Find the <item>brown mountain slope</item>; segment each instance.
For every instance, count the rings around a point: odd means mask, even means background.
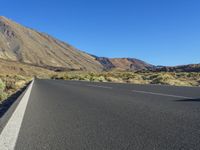
[[[22,26],[4,17],[0,17],[0,58],[4,59],[17,61],[36,65],[44,67],[55,67],[67,69],[78,70],[102,71],[103,66],[90,55],[78,50],[71,46],[54,38],[50,36]]]
[[[9,19],[0,16],[0,59],[19,62],[32,65],[54,70],[71,70],[94,71],[98,71],[115,69],[126,70],[138,70],[147,69],[153,66],[140,60],[127,58],[113,58],[113,59],[102,57],[97,57],[78,50],[70,45],[56,39],[46,34],[38,32],[32,29],[24,27],[19,24],[14,22]]]
[[[112,62],[111,63],[117,68],[127,70],[146,70],[153,67],[153,65],[151,65],[143,61],[137,59],[129,58],[113,58],[109,60]]]
[[[137,59],[131,58],[110,58],[100,57],[95,58],[103,65],[105,69],[109,70],[114,69],[124,70],[133,71],[144,70],[153,69],[154,66],[143,61]]]
[[[0,75],[16,75],[31,76],[35,76],[45,78],[55,74],[55,72],[44,68],[30,65],[20,63],[20,62],[6,60],[0,59]]]

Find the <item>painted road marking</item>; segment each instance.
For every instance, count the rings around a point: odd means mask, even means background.
[[[18,136],[23,119],[28,102],[30,95],[31,91],[34,81],[34,79],[31,84],[29,86],[26,92],[22,98],[20,102],[15,110],[12,115],[8,122],[2,131],[0,135],[0,149],[3,150],[14,150],[15,146]]]
[[[176,95],[172,95],[161,93],[157,93],[144,91],[134,90],[131,91],[134,92],[146,94],[157,95],[162,96],[173,97],[178,98],[189,99],[193,99],[195,98],[182,96]]]
[[[103,88],[108,89],[114,89],[112,87],[104,86],[92,85],[90,84],[86,86],[91,87]]]

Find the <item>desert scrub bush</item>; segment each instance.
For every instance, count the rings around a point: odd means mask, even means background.
[[[4,80],[6,85],[6,90],[12,90],[13,91],[14,89],[14,92],[17,88],[15,84],[16,82],[16,80],[12,78],[7,78]]]
[[[5,88],[6,85],[5,84],[2,80],[1,78],[0,80],[0,92],[2,92]]]
[[[198,80],[197,81],[197,86],[200,86],[200,79]]]
[[[125,80],[133,79],[138,77],[138,75],[133,73],[120,73],[119,76],[122,80],[127,81]]]
[[[0,75],[1,81],[1,98],[0,98],[1,100],[5,99],[9,96],[16,92],[16,91],[21,89],[22,87],[32,79],[31,77],[27,77],[16,75]],[[2,89],[3,86],[3,91]]]
[[[7,99],[8,95],[7,93],[3,92],[1,93],[0,94],[0,104],[3,100]]]
[[[138,75],[136,76],[132,77],[134,78],[130,78],[126,81],[129,83],[136,84],[148,84],[149,82],[149,80],[144,80],[142,76],[143,75]]]
[[[106,77],[106,80],[109,82],[120,83],[124,83],[124,81],[120,78],[114,77],[108,76],[110,77]]]
[[[156,76],[152,76],[152,80],[151,83],[154,84],[169,84],[167,83],[171,80],[174,80],[174,77],[169,74],[165,74],[161,73],[162,74],[157,74]]]
[[[61,77],[56,74],[53,75],[49,78],[54,79],[60,79]],[[62,79],[64,79],[63,77]]]
[[[184,86],[191,86],[191,83],[186,81],[182,81],[179,79],[175,78],[172,74],[166,73],[162,73],[158,75],[157,78],[156,78],[151,81],[152,84],[164,84],[169,85]]]
[[[0,101],[1,101],[7,98],[7,94],[4,92],[6,86],[4,82],[3,83],[2,79],[0,79]]]
[[[84,80],[84,77],[81,75],[76,74],[74,75],[69,76],[69,79],[72,80]]]
[[[200,84],[200,73],[189,73],[181,72],[177,73],[173,72],[121,72],[113,71],[111,72],[103,72],[99,73],[93,72],[67,72],[59,74],[52,76],[52,79],[56,79],[73,80],[96,81],[94,82],[109,82],[124,83],[143,84],[150,84],[148,83],[155,84],[164,84],[168,85],[187,86],[199,86]]]
[[[104,76],[93,76],[90,80],[90,81],[101,82],[106,82],[107,81]]]
[[[158,78],[159,76],[159,74],[152,74],[148,76],[149,81],[150,80],[154,80]]]
[[[189,73],[186,73],[182,72],[184,73],[180,72],[182,73],[177,73],[174,75],[178,78],[181,78],[184,77],[182,78],[189,77],[188,74]]]

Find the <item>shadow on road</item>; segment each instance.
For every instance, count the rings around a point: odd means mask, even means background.
[[[198,99],[186,99],[176,100],[176,102],[200,102],[200,98],[196,98]]]
[[[3,116],[12,105],[23,92],[26,88],[27,86],[27,85],[20,90],[15,93],[9,97],[4,101],[0,104],[0,118]]]

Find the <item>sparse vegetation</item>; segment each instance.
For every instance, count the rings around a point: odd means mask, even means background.
[[[7,96],[5,92],[4,91],[6,86],[4,82],[0,79],[0,101],[6,98]]]
[[[81,72],[74,71],[70,72],[56,72],[44,75],[38,74],[33,75],[31,76],[36,76],[39,78],[49,78],[53,79],[72,80],[88,81],[97,82],[107,82],[120,83],[141,84],[161,84],[166,85],[185,86],[200,86],[200,73],[192,72],[186,73],[188,72],[181,72],[177,73],[173,72],[152,72],[148,71],[144,72],[121,72],[123,71],[103,72],[99,73],[95,72]],[[31,80],[30,76],[28,77],[24,75],[16,75],[12,74],[8,75],[3,74],[1,75],[0,76],[0,102],[8,97],[24,86],[25,84]]]
[[[14,93],[20,89],[25,86],[25,84],[29,82],[31,79],[31,77],[27,77],[19,75],[0,75],[0,103]]]
[[[56,74],[51,77],[53,79],[73,80],[96,81],[94,82],[108,82],[123,83],[142,84],[162,84],[166,85],[185,86],[200,86],[200,73],[190,72],[191,73],[182,72],[178,73],[172,72],[150,72],[146,71],[148,72],[110,72],[96,73],[92,73],[72,72],[68,72]]]

